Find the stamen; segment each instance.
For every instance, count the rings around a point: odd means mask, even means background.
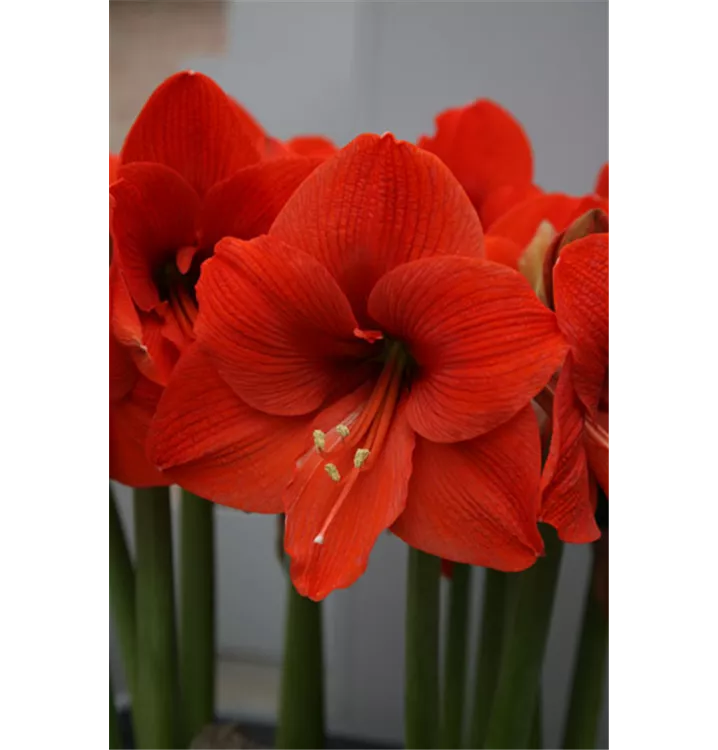
[[[325,471],[334,482],[338,482],[342,479],[339,471],[335,464],[331,463],[327,463],[324,467]]]
[[[315,447],[318,452],[322,452],[325,450],[326,442],[326,434],[321,430],[317,429],[313,431],[313,439]]]
[[[343,439],[348,437],[350,433],[349,429],[345,424],[340,424],[335,427],[337,432]]]
[[[313,542],[320,545],[324,543],[324,538],[323,534],[320,533],[314,538]]]
[[[364,463],[370,455],[370,450],[362,448],[357,450],[354,457],[354,465],[357,469],[361,468]]]

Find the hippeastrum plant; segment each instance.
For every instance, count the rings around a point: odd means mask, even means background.
[[[193,325],[198,312],[195,287],[200,267],[222,235],[249,238],[265,233],[289,195],[323,159],[288,154],[270,161],[264,158],[265,134],[253,118],[205,75],[185,71],[169,78],[151,96],[126,137],[119,158],[110,159],[110,214],[111,254],[110,287],[110,477],[141,490],[134,492],[137,553],[137,665],[135,727],[141,747],[176,742],[174,669],[175,659],[171,540],[168,486],[172,478],[159,472],[146,459],[146,430],[179,355],[194,339]],[[212,504],[184,492],[181,509],[181,588],[179,667],[183,742],[188,740],[213,718],[214,660]]]
[[[541,444],[531,401],[562,362],[567,348],[554,319],[519,273],[484,260],[481,224],[463,189],[436,157],[391,137],[364,135],[325,162],[296,191],[265,236],[249,241],[224,239],[203,267],[197,289],[199,308],[193,345],[184,351],[157,410],[148,439],[150,458],[170,477],[188,489],[243,510],[286,514],[285,544],[295,591],[317,601],[362,575],[377,536],[388,527],[415,548],[410,554],[407,612],[407,746],[415,746],[436,732],[438,703],[438,559],[432,555],[513,571],[531,566],[544,547],[537,525]],[[321,730],[321,703],[314,702],[298,720],[297,674],[307,674],[304,644],[317,644],[318,617],[291,588],[279,735],[300,747]],[[321,655],[314,647],[310,674],[321,671]],[[306,637],[296,641],[299,623]]]
[[[314,171],[282,209],[267,235],[250,241],[224,239],[203,267],[197,289],[199,312],[194,326],[195,342],[183,354],[158,405],[148,440],[151,459],[168,476],[192,491],[244,510],[286,514],[285,545],[296,590],[318,601],[337,588],[349,586],[363,573],[377,535],[388,528],[416,549],[453,560],[514,571],[531,566],[544,548],[537,526],[540,449],[536,418],[530,402],[564,360],[566,345],[553,313],[540,303],[526,281],[515,271],[484,260],[482,228],[470,200],[447,168],[434,155],[388,136],[362,135]]]

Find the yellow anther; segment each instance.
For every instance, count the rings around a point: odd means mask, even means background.
[[[334,482],[338,482],[341,480],[341,476],[335,464],[327,463],[324,467],[325,471]]]
[[[354,458],[354,465],[356,469],[360,469],[370,455],[370,450],[361,448],[363,449],[357,449]]]
[[[345,424],[340,424],[336,426],[337,433],[344,439],[348,437],[350,433],[349,429]]]
[[[321,452],[325,449],[326,437],[325,433],[321,430],[317,429],[313,431],[313,439],[315,447],[317,451]]]

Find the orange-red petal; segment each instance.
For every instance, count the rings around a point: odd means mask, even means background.
[[[362,472],[326,531],[322,545],[314,542],[340,493],[342,485],[331,480],[319,465],[303,493],[292,495],[292,503],[286,503],[285,549],[291,560],[291,576],[298,593],[318,601],[336,589],[351,586],[366,570],[370,553],[379,535],[392,524],[404,508],[411,471],[415,436],[405,419],[404,408],[400,405],[389,430],[386,440],[370,469]],[[337,424],[337,408],[332,408],[315,421],[320,428],[328,429]]]
[[[109,452],[110,478],[132,487],[166,486],[171,483],[169,479],[158,472],[148,458],[146,450],[147,431],[162,391],[160,387],[139,375],[132,390],[121,399],[109,401]]]
[[[584,415],[582,407],[573,388],[573,362],[570,353],[562,369],[554,397],[552,425],[553,429],[548,457],[543,471],[542,484],[542,503],[541,520],[554,526],[563,541],[576,543],[587,543],[595,540],[601,535],[595,520],[595,504],[590,488],[585,443]]]
[[[330,270],[349,299],[362,327],[367,325],[365,306],[370,291],[381,275],[400,264],[431,255],[464,255],[479,257],[483,256],[483,236],[480,223],[466,194],[447,168],[434,156],[408,143],[399,141],[388,135],[362,135],[316,169],[292,196],[278,216],[269,233],[315,257]]]
[[[160,302],[154,275],[162,264],[173,259],[179,247],[195,243],[196,221],[199,209],[199,197],[188,183],[178,174],[169,168],[158,164],[138,163],[120,167],[119,180],[111,186],[110,192],[115,202],[112,218],[114,250],[126,284],[134,301],[141,310],[150,310]]]
[[[598,410],[592,423],[587,424],[585,447],[589,466],[606,496],[609,496],[609,449],[608,445],[609,415],[607,411]]]
[[[213,185],[241,168],[258,161],[260,155],[254,143],[256,136],[256,123],[250,122],[241,109],[207,75],[186,71],[171,76],[155,90],[141,111],[126,138],[121,153],[122,163],[153,162],[166,165],[181,174],[201,196]]]
[[[109,184],[112,184],[117,178],[117,174],[119,167],[120,160],[119,155],[109,153]]]
[[[418,438],[414,454],[413,469],[406,508],[392,528],[393,532],[413,547],[450,560],[508,571],[522,570],[532,565],[544,549],[537,525],[540,471],[540,438],[535,414],[530,406],[526,406],[512,420],[479,438],[451,445],[434,443]]]
[[[487,260],[501,264],[517,270],[518,268],[518,261],[524,251],[524,247],[507,238],[490,235],[485,236],[485,251]]]
[[[353,335],[357,324],[347,300],[328,271],[313,258],[270,236],[263,236],[248,242],[227,238],[217,245],[214,257],[204,264],[197,288],[200,311],[195,327],[195,333],[216,364],[221,375],[242,399],[255,408],[277,415],[302,415],[318,408],[332,395],[350,390],[357,384],[356,363],[350,358],[360,356],[372,347]]]
[[[570,345],[574,361],[574,387],[580,399],[591,414],[595,413],[600,397],[605,385],[608,366],[608,233],[589,235],[568,244],[562,249],[553,271],[553,287],[554,305],[559,325]]]
[[[531,198],[518,204],[497,219],[491,226],[491,235],[509,239],[525,248],[534,237],[539,226],[544,221],[549,222],[557,232],[562,231],[576,216],[582,205],[582,198],[567,195],[559,193],[553,193]]]
[[[207,195],[202,211],[200,245],[204,248],[213,248],[216,243],[225,237],[249,239],[268,232],[277,215],[297,188],[323,160],[315,158],[288,156],[250,166],[239,171],[231,177],[213,187]]]
[[[599,196],[606,199],[609,199],[609,165],[607,161],[603,166],[599,172],[594,189],[594,192]]]
[[[409,424],[423,437],[438,442],[455,442],[478,436],[500,425],[522,409],[541,389],[560,365],[567,349],[553,313],[541,304],[524,278],[515,271],[491,262],[460,257],[426,258],[401,266],[384,276],[374,288],[369,303],[370,314],[390,336],[405,343],[418,366],[418,374],[412,383],[408,411]]]
[[[484,230],[489,233],[494,222],[514,207],[527,200],[538,197],[544,193],[538,186],[531,184],[511,184],[501,186],[491,191],[482,202],[480,214]]]
[[[311,440],[310,423],[306,420],[273,417],[254,410],[241,400],[219,375],[212,362],[196,344],[188,349],[179,362],[157,408],[148,439],[148,453],[153,462],[162,469],[165,476],[184,487],[214,501],[251,512],[276,513],[282,510],[282,491],[291,478],[295,460]]]
[[[481,215],[483,202],[493,190],[504,185],[516,185],[526,189],[530,186],[533,175],[533,161],[531,145],[521,125],[509,112],[490,100],[478,100],[472,104],[440,114],[436,119],[436,134],[432,137],[422,137],[419,141],[419,146],[437,155],[451,170],[463,186]],[[483,214],[482,221],[486,226]]]
[[[295,154],[314,157],[327,158],[335,154],[338,150],[335,144],[329,139],[325,137],[317,135],[305,135],[295,137],[287,141],[286,145],[290,152]]]

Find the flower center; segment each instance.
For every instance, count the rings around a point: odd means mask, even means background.
[[[401,396],[402,386],[410,361],[400,342],[388,342],[383,368],[367,400],[339,423],[326,432],[318,429],[313,432],[313,447],[298,460],[296,475],[289,488],[296,500],[307,490],[322,466],[326,476],[320,480],[335,483],[337,496],[314,540],[315,544],[323,544],[329,528],[362,473],[371,470],[385,442]]]
[[[199,278],[199,258],[195,255],[195,260],[184,274],[180,271],[175,257],[163,264],[155,275],[155,283],[161,300],[166,301],[182,333],[189,338],[194,338],[193,329],[198,312],[198,308],[196,300],[195,286]]]

